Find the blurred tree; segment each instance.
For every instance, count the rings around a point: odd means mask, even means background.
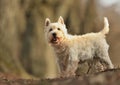
[[[23,30],[24,26],[23,21],[22,23],[21,18],[23,15],[21,13],[21,9],[20,11],[18,0],[11,1],[7,0],[0,0],[0,68],[2,72],[12,73],[22,76],[29,77],[29,76],[21,65],[21,64],[18,57],[19,53],[19,47],[20,49],[19,43],[20,45],[19,40],[19,35],[22,30]],[[20,22],[21,24],[21,25],[19,24]]]
[[[86,7],[84,19],[82,23],[83,28],[82,26],[83,29],[83,33],[87,33],[92,32],[96,29],[98,28],[94,28],[97,26],[95,26],[96,24],[95,23],[95,19],[97,15],[96,10],[96,5],[95,7],[96,3],[95,5],[95,0],[90,0],[92,1],[88,0],[86,4]]]

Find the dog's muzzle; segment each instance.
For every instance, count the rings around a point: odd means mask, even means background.
[[[56,33],[53,33],[52,36],[51,43],[56,44],[59,42],[59,38],[58,38]]]

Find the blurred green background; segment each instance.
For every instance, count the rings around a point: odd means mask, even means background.
[[[120,65],[120,0],[0,0],[0,72],[4,73],[8,73],[22,77],[26,78],[39,77],[41,78],[46,77],[56,77],[57,73],[56,63],[54,54],[51,47],[46,43],[44,33],[44,22],[47,17],[51,19],[51,21],[57,21],[58,17],[61,16],[64,18],[69,33],[74,34],[84,34],[90,32],[96,32],[100,31],[103,27],[103,18],[104,16],[108,17],[108,18],[110,25],[110,32],[107,36],[107,40],[110,45],[110,48],[109,53],[114,65],[116,66]]]

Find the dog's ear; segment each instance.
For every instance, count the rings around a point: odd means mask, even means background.
[[[45,22],[45,26],[49,26],[50,22],[51,23],[49,18],[46,18]]]
[[[61,15],[58,20],[58,23],[64,24],[64,20]]]

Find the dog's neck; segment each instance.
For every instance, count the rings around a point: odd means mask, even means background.
[[[52,44],[52,47],[54,47],[54,49],[65,49],[66,48],[65,43],[65,41],[61,42],[57,43],[59,44]]]

